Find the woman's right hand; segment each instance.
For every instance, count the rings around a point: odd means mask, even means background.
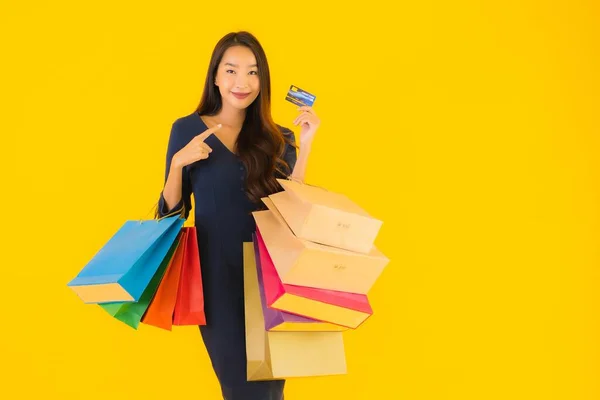
[[[208,158],[209,154],[213,150],[204,141],[212,134],[221,128],[221,124],[217,125],[208,129],[195,137],[184,147],[173,156],[172,163],[174,167],[182,168],[194,162]]]

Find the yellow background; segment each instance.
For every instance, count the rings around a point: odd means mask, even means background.
[[[2,204],[3,213],[0,365],[0,399],[144,399],[177,398],[218,399],[218,387],[196,327],[183,327],[169,333],[144,325],[137,332],[109,317],[101,308],[82,304],[66,285],[125,220],[148,217],[163,184],[164,160],[170,126],[176,118],[191,113],[199,100],[210,54],[216,41],[228,31],[249,29],[265,46],[272,71],[273,113],[277,122],[294,129],[295,107],[283,100],[290,83],[316,94],[315,109],[322,120],[309,165],[307,181],[344,192],[385,223],[375,244],[393,260],[371,293],[375,315],[359,330],[345,334],[349,372],[346,376],[288,381],[287,399],[599,399],[600,358],[598,312],[600,218],[599,24],[600,9],[596,1],[505,1],[403,2],[395,8],[379,0],[353,5],[347,2],[159,2],[28,2],[0,1],[1,66]]]

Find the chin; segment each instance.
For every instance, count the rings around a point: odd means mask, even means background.
[[[256,99],[256,97],[249,99],[250,98],[244,99],[239,99],[232,95],[231,95],[229,103],[230,103],[230,105],[238,109],[245,109],[249,107]]]
[[[230,106],[236,109],[243,110],[248,108],[251,104],[252,103],[247,103],[242,104],[239,102],[229,102]]]

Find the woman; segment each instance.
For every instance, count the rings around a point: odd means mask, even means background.
[[[293,132],[274,123],[270,113],[270,73],[265,53],[256,38],[247,31],[227,34],[217,44],[212,55],[201,101],[196,112],[178,119],[173,123],[167,150],[165,184],[160,196],[157,215],[161,217],[181,212],[188,218],[193,192],[195,203],[195,222],[200,253],[204,290],[207,325],[199,327],[215,373],[220,383],[224,400],[279,400],[283,398],[284,380],[247,382],[246,365],[243,278],[243,242],[251,242],[255,226],[252,211],[264,208],[260,198],[282,190],[275,178],[288,178],[303,180],[312,140],[321,121],[310,107],[299,107],[299,114],[293,123],[301,128],[299,154],[296,156],[296,140]]]

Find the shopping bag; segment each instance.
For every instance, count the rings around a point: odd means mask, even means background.
[[[383,222],[373,217],[344,194],[329,191],[322,188],[286,179],[277,179],[285,191],[269,196],[297,237],[326,245],[363,253],[369,253],[373,246]]]
[[[199,251],[196,228],[192,226],[183,228],[188,230],[187,237],[183,259],[183,263],[173,318],[173,325],[206,325],[206,319],[204,309],[204,301],[203,284],[201,272]]]
[[[258,249],[265,295],[266,306],[270,308],[307,317],[353,329],[357,328],[373,314],[367,295],[336,291],[284,284],[281,281],[260,233],[258,229],[255,235]]]
[[[264,329],[265,325],[260,296],[255,256],[252,242],[243,242],[245,328],[247,368],[247,380],[252,381],[345,374],[347,372],[346,361],[342,332],[271,332]]]
[[[265,292],[262,273],[262,263],[261,258],[269,257],[263,249],[262,254],[259,247],[264,247],[264,243],[259,244],[259,240],[254,232],[253,237],[255,260],[257,268],[258,281],[262,307],[265,323],[265,329],[269,331],[344,331],[349,328],[342,326],[290,313],[273,308],[267,306],[267,302]]]
[[[367,294],[382,273],[389,261],[377,248],[373,247],[369,254],[359,253],[320,244],[299,238],[291,231],[269,197],[263,197],[263,202],[267,205],[268,210],[254,211],[253,215],[257,228],[261,234],[282,282],[286,284],[302,286],[353,293]]]
[[[164,276],[141,322],[145,324],[154,326],[171,331],[172,327],[174,310],[176,301],[183,264],[183,261],[189,229],[184,227],[181,233],[179,245],[173,256],[172,262],[168,266]]]
[[[186,220],[177,215],[158,220],[126,221],[121,227],[74,278],[67,285],[79,296],[84,303],[137,302],[167,254]]]
[[[181,240],[176,239],[172,244],[167,254],[163,259],[159,267],[137,302],[118,302],[105,304],[105,303],[98,305],[115,318],[135,329],[139,326],[140,322],[160,284],[165,272],[173,260],[173,256],[181,242]],[[180,232],[178,238],[182,237]]]

